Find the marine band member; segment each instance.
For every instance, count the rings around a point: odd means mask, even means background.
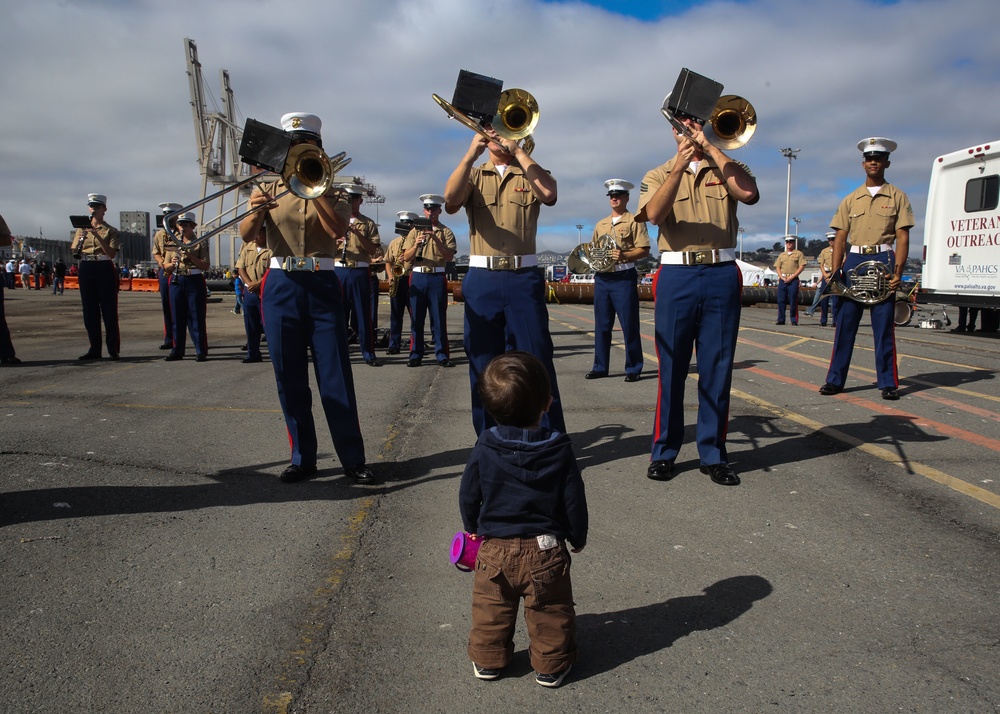
[[[402,261],[412,266],[409,289],[412,327],[408,367],[419,367],[425,355],[424,324],[429,312],[436,359],[441,367],[452,367],[447,327],[447,309],[448,295],[445,271],[447,262],[453,259],[457,248],[454,232],[439,222],[444,196],[425,194],[420,196],[425,217],[431,221],[431,228],[427,230],[414,227],[404,239]]]
[[[402,258],[404,238],[409,232],[407,228],[397,229],[403,232],[392,240],[386,250],[385,258],[390,286],[390,320],[389,337],[386,355],[399,355],[402,338],[403,313],[410,315],[410,330],[412,339],[412,314],[409,301],[409,281],[413,266]],[[397,224],[418,219],[418,214],[408,211],[399,211],[397,215]]]
[[[280,476],[283,483],[301,481],[316,475],[318,445],[312,411],[312,398],[308,374],[310,350],[321,401],[337,454],[346,475],[363,484],[375,479],[365,463],[365,449],[359,423],[353,376],[349,358],[342,288],[334,268],[334,260],[341,255],[337,239],[348,231],[349,207],[338,198],[341,189],[331,188],[326,195],[308,201],[290,193],[275,199],[286,188],[280,179],[252,192],[249,207],[263,209],[246,217],[239,226],[244,242],[255,241],[263,227],[266,231],[266,242],[273,255],[262,286],[265,332],[291,448],[291,463]],[[281,127],[293,136],[293,144],[309,143],[321,147],[321,120],[315,115],[296,112],[283,115]]]
[[[893,291],[899,288],[909,249],[909,230],[915,223],[911,204],[906,194],[885,181],[884,172],[890,165],[889,154],[897,148],[897,143],[884,137],[872,137],[861,141],[856,145],[863,154],[862,167],[866,175],[865,183],[842,201],[831,223],[831,228],[836,231],[833,260],[834,271],[843,270],[845,275],[863,262],[876,261],[885,264],[892,273],[889,285]],[[895,299],[891,298],[870,307],[876,359],[877,383],[883,399],[898,400],[898,380],[894,332]],[[842,391],[845,386],[860,320],[867,306],[856,301],[844,298],[841,303],[834,340],[833,353],[826,381],[819,391],[822,395],[833,395]]]
[[[615,263],[613,271],[594,273],[595,352],[592,370],[584,376],[588,379],[608,377],[612,336],[616,313],[621,327],[626,350],[625,369],[625,382],[638,382],[644,363],[639,326],[638,274],[633,263],[649,256],[650,250],[648,233],[645,223],[637,222],[627,208],[629,193],[634,187],[632,183],[619,179],[610,179],[604,182],[612,213],[599,221],[594,228],[593,239],[612,234],[618,247],[611,250]]]
[[[175,361],[183,359],[186,349],[186,339],[189,332],[195,349],[197,362],[206,362],[208,347],[207,332],[207,293],[204,273],[210,269],[210,250],[206,241],[192,247],[177,248],[172,254],[169,284],[171,309],[173,322],[173,346],[164,361]],[[194,232],[196,224],[194,212],[188,212],[178,216],[176,223],[181,243],[187,245],[196,239]]]
[[[375,354],[375,343],[370,264],[382,258],[382,247],[377,225],[372,219],[360,213],[364,192],[360,185],[350,184],[345,188],[351,211],[349,221],[350,229],[345,231],[338,239],[338,253],[335,265],[336,274],[343,287],[346,311],[356,313],[358,341],[364,361],[368,366],[381,366]]]
[[[741,203],[751,205],[760,200],[756,182],[748,170],[705,139],[702,119],[685,114],[676,114],[692,136],[675,133],[676,156],[646,174],[641,186],[638,218],[658,226],[661,266],[655,278],[655,335],[659,366],[659,385],[648,478],[666,481],[675,476],[675,462],[684,438],[684,392],[693,351],[697,345],[698,409],[696,436],[701,471],[720,485],[738,485],[741,481],[729,464],[726,448],[732,375],[740,319],[742,278],[735,254],[738,232],[737,206]]]
[[[84,325],[89,339],[89,350],[78,358],[82,360],[97,360],[102,358],[102,341],[101,326],[103,321],[106,344],[110,359],[118,360],[120,351],[120,335],[118,321],[118,271],[113,261],[120,247],[119,232],[105,221],[108,200],[105,195],[92,193],[86,199],[92,223],[89,227],[76,229],[70,250],[80,262],[78,269],[78,284],[83,310]]]
[[[537,266],[536,247],[537,219],[542,205],[553,206],[558,199],[557,181],[516,142],[495,136],[491,141],[477,133],[447,182],[444,193],[446,213],[453,214],[464,207],[468,217],[471,249],[469,272],[463,282],[465,309],[464,343],[470,366],[473,424],[477,434],[494,425],[494,420],[483,408],[477,387],[479,376],[492,358],[511,349],[530,352],[540,359],[549,373],[553,402],[541,425],[566,433],[565,424],[553,361],[553,346],[548,323],[545,276]],[[488,150],[487,162],[475,167],[475,161]]]
[[[157,275],[164,325],[163,340],[160,346],[160,350],[173,348],[173,322],[170,304],[170,279],[173,269],[173,257],[177,250],[177,246],[173,242],[164,228],[159,228],[154,235],[152,255],[158,266]],[[164,216],[181,209],[181,204],[169,202],[163,202],[158,205]],[[176,233],[176,218],[170,228]]]

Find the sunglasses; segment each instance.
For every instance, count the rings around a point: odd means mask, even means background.
[[[613,191],[615,192],[609,192],[607,195],[612,198],[618,198],[629,195],[628,194],[627,192]]]

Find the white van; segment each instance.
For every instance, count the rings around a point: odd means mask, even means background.
[[[932,166],[924,232],[924,263],[916,302],[1000,308],[1000,139],[953,152],[936,158]]]

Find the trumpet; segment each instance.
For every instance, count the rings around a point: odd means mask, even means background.
[[[537,101],[530,93],[523,89],[515,88],[501,92],[496,112],[491,120],[480,123],[475,121],[437,94],[432,94],[432,98],[450,116],[491,142],[495,142],[497,137],[518,142],[523,150],[530,155],[536,146],[532,134],[538,122],[540,112]],[[490,126],[494,133],[486,132],[485,125]]]

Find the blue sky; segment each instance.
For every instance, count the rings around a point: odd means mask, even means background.
[[[611,12],[643,20],[656,20],[666,16],[683,13],[693,5],[700,4],[696,2],[685,2],[669,0],[633,2],[623,1],[617,2],[606,0],[583,2],[579,0],[542,0],[551,4],[570,4],[579,3],[602,8]]]
[[[348,170],[377,185],[386,203],[366,208],[389,236],[396,211],[419,208],[418,195],[439,192],[471,140],[471,133],[433,104],[431,93],[450,97],[460,68],[493,76],[533,92],[541,107],[535,159],[559,180],[559,202],[541,213],[539,249],[570,250],[577,242],[579,222],[588,234],[609,209],[602,182],[611,177],[639,183],[645,172],[670,159],[676,148],[659,107],[683,66],[715,79],[756,105],[760,125],[751,143],[731,155],[749,166],[760,185],[761,202],[739,211],[747,249],[775,243],[784,233],[788,163],[780,148],[802,149],[792,166],[791,212],[803,237],[822,237],[841,198],[863,180],[857,141],[878,134],[900,142],[886,178],[910,194],[918,220],[912,236],[919,245],[931,164],[941,154],[1000,138],[1000,45],[979,29],[1000,26],[1000,3],[995,0],[834,0],[818,3],[784,0],[589,3],[545,0],[380,0],[346,4],[298,0],[296,13],[281,13],[264,0],[232,0],[123,3],[97,0],[35,0],[0,5],[0,95],[6,99],[0,117],[0,164],[5,168],[0,211],[16,234],[69,237],[68,215],[81,212],[88,191],[108,194],[112,218],[125,209],[154,211],[161,201],[191,202],[201,196],[183,38],[197,41],[210,112],[219,101],[219,70],[228,69],[241,116],[275,124],[286,111],[311,111],[323,117],[325,144],[331,152],[343,150],[354,159]],[[463,250],[468,229],[462,216],[448,217]]]

